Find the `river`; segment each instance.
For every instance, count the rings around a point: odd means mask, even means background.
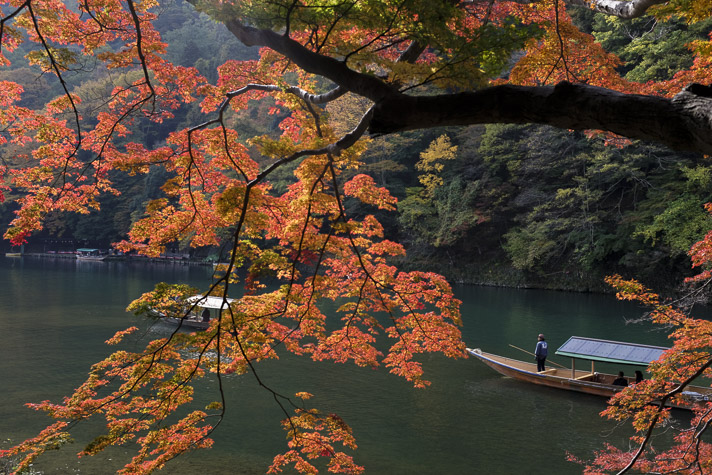
[[[625,447],[629,431],[599,417],[605,401],[595,397],[528,385],[502,377],[474,359],[453,360],[438,356],[427,356],[424,369],[433,386],[421,391],[385,371],[309,361],[290,356],[257,367],[263,380],[287,395],[300,390],[314,394],[313,406],[341,415],[354,430],[359,447],[354,456],[369,474],[580,474],[581,467],[566,460],[567,452],[586,459],[608,442]],[[0,258],[0,448],[35,434],[51,420],[23,406],[24,402],[57,401],[82,382],[91,364],[109,355],[111,348],[102,343],[117,331],[137,322],[137,318],[124,311],[129,302],[161,281],[187,283],[204,288],[210,281],[211,267],[121,262],[86,262],[56,259]],[[617,301],[612,296],[457,285],[455,293],[463,302],[464,338],[468,346],[513,357],[531,358],[509,344],[533,351],[537,333],[546,333],[551,353],[572,334],[666,346],[666,336],[646,325],[625,323],[642,312],[635,304]],[[190,453],[168,464],[165,474],[264,474],[274,454],[286,449],[285,436],[279,425],[281,411],[250,375],[229,378],[228,418],[215,432],[216,446],[210,450]],[[79,460],[73,455],[82,448],[77,443],[40,459],[34,468],[39,474],[112,473],[131,452],[116,448],[101,456]],[[148,336],[161,336],[170,330],[153,326]],[[212,391],[210,380],[200,386]],[[89,423],[83,433],[96,431]]]

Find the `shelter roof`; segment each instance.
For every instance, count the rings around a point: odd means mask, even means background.
[[[219,309],[226,309],[235,299],[228,298],[224,300],[223,297],[215,296],[210,296],[196,295],[188,298],[186,300],[188,303],[193,304],[202,308]]]
[[[616,363],[636,365],[646,365],[653,361],[657,360],[664,351],[668,349],[664,347],[613,341],[573,336],[556,351],[555,354],[575,358]]]

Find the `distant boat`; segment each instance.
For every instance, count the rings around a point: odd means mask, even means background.
[[[656,360],[668,348],[579,337],[572,337],[554,354],[572,357],[572,367],[551,367],[538,373],[536,363],[526,362],[485,352],[479,349],[466,348],[468,353],[499,373],[506,376],[522,381],[545,386],[596,395],[609,398],[624,388],[612,382],[619,376],[595,371],[594,362],[598,361],[630,365],[646,366],[652,361]],[[672,406],[689,410],[694,405],[712,400],[712,387],[689,386],[682,394],[687,402]],[[591,371],[575,369],[575,359],[591,360]],[[635,378],[626,378],[629,384],[635,383]]]
[[[229,307],[229,306],[235,299],[226,298],[215,296],[194,295],[186,299],[186,314],[181,317],[171,317],[160,315],[161,320],[184,328],[200,330],[206,330],[213,319],[218,318],[221,312]]]
[[[20,246],[19,251],[14,251],[6,252],[5,255],[7,257],[22,257],[24,254],[24,244]]]
[[[76,250],[76,258],[80,260],[97,261],[101,261],[105,260],[108,256],[108,254],[102,253],[99,249],[87,248],[81,248]]]

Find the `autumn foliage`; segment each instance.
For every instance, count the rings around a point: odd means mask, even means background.
[[[258,60],[225,62],[212,83],[196,69],[173,64],[164,58],[167,46],[152,23],[163,8],[154,0],[84,0],[76,4],[55,0],[3,1],[0,24],[0,64],[10,65],[9,54],[22,46],[30,63],[57,80],[62,93],[39,109],[22,106],[23,85],[0,81],[0,143],[14,154],[0,167],[1,189],[19,192],[17,215],[4,237],[19,245],[51,215],[60,212],[88,213],[98,208],[102,194],[118,194],[114,181],[116,173],[143,174],[161,167],[169,177],[162,187],[163,196],[151,202],[116,249],[156,256],[177,240],[195,247],[230,244],[229,261],[219,269],[220,277],[205,293],[237,299],[204,332],[180,332],[149,342],[141,352],[118,351],[92,367],[86,382],[62,401],[31,404],[58,421],[33,438],[1,453],[17,460],[20,471],[45,451],[66,444],[76,423],[91,417],[105,418],[106,432],[80,451],[80,456],[93,455],[112,445],[136,444],[136,456],[124,466],[123,473],[150,473],[184,451],[211,447],[210,435],[227,409],[223,392],[205,408],[192,405],[196,380],[243,373],[259,380],[258,363],[286,351],[314,359],[386,368],[421,388],[428,385],[418,357],[430,351],[454,358],[463,357],[458,301],[443,276],[397,268],[405,255],[403,246],[388,239],[374,214],[395,209],[396,199],[360,169],[372,108],[345,125],[336,100],[356,95],[375,101],[393,91],[429,94],[438,90],[469,90],[505,83],[539,86],[563,80],[630,92],[670,95],[703,76],[709,65],[710,43],[692,45],[698,53],[694,67],[669,83],[631,84],[616,73],[619,60],[574,26],[563,2],[350,2],[306,1],[300,2],[194,1],[194,7],[221,22],[244,44],[261,46]],[[287,397],[266,387],[283,410],[289,449],[274,459],[272,473],[290,465],[303,473],[315,473],[320,458],[329,471],[355,473],[362,470],[347,452],[357,444],[345,420],[306,406],[308,393]],[[676,396],[672,392],[710,360],[704,345],[710,329],[617,278],[622,291],[642,296],[657,309],[652,317],[661,324],[675,324],[675,349],[651,369],[657,377],[645,385],[645,397]],[[122,74],[100,107],[83,108],[84,97],[72,90],[64,78],[90,59],[108,75]],[[136,313],[180,317],[191,309],[185,300],[196,291],[181,285],[160,284],[128,307]],[[183,106],[199,102],[203,117],[153,147],[131,139],[137,126],[163,123]],[[279,125],[268,135],[242,136],[236,131],[237,116],[257,103],[265,104]],[[442,139],[426,151],[420,164],[425,188],[438,187],[439,161],[451,156],[451,146]],[[706,460],[707,446],[691,431],[680,434],[680,457],[667,460]],[[607,413],[612,417],[628,416],[642,396],[626,390]],[[666,412],[642,407],[633,415],[639,429],[663,422]],[[288,189],[277,192],[269,180],[276,170],[294,170]],[[613,447],[598,459],[606,468],[627,459]],[[706,266],[706,244],[700,243],[692,258]],[[515,51],[524,51],[506,79],[502,78]],[[333,301],[338,311],[327,316],[319,306],[322,301]],[[119,344],[134,328],[119,333],[106,343]],[[372,212],[351,216],[352,202]],[[706,428],[707,414],[701,411],[694,423]]]
[[[712,376],[712,324],[709,320],[690,317],[690,308],[709,281],[709,270],[712,260],[708,251],[712,233],[708,233],[706,237],[694,245],[690,252],[693,263],[701,272],[688,279],[689,290],[686,297],[677,301],[667,301],[634,280],[626,280],[619,276],[611,276],[606,281],[616,289],[619,299],[636,301],[651,309],[645,318],[667,329],[673,346],[647,368],[651,377],[616,394],[602,415],[610,419],[621,421],[631,421],[636,433],[631,439],[631,451],[609,445],[598,453],[593,463],[571,458],[587,465],[585,474],[624,473],[631,470],[635,473],[706,473],[712,466],[712,446],[705,437],[712,418],[712,402],[700,401],[692,407],[693,414],[688,426],[677,431],[672,442],[661,447],[655,446],[652,436],[656,429],[661,430],[672,422],[669,404],[682,403],[684,393],[693,381],[697,384]]]

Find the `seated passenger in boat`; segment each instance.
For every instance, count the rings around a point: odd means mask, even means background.
[[[201,315],[202,319],[203,322],[207,322],[210,321],[211,315],[210,316],[210,311],[208,308],[204,308],[204,309]]]
[[[624,373],[623,371],[619,371],[618,376],[619,377],[615,379],[612,384],[614,385],[623,386],[628,386],[628,382],[626,378],[624,377]]]
[[[638,370],[636,370],[635,373],[635,378],[636,376],[635,383],[637,383],[641,382],[644,378],[642,372]]]

